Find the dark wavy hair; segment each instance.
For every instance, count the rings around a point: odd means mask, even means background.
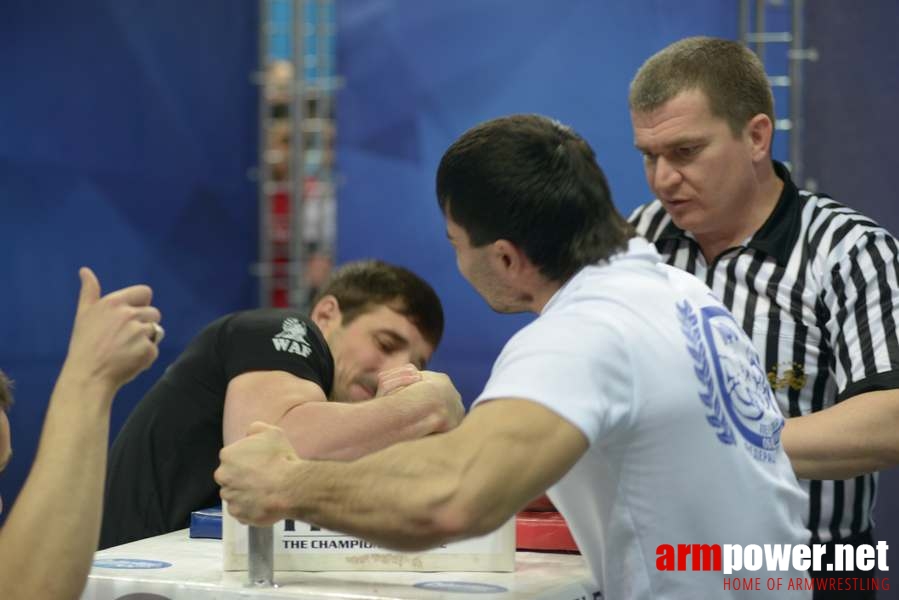
[[[339,303],[344,325],[348,324],[358,317],[382,305],[386,306],[410,319],[420,331],[425,339],[436,348],[440,341],[444,327],[444,315],[441,302],[433,288],[419,276],[407,269],[378,260],[362,260],[347,263],[334,271],[314,299],[313,306],[326,295],[333,295]]]
[[[603,260],[624,249],[635,232],[613,205],[609,186],[590,145],[569,127],[541,115],[513,115],[485,122],[467,131],[445,151],[437,172],[436,191],[440,209],[467,232],[471,245],[479,247],[503,238],[518,246],[546,277],[555,281],[565,281],[584,266]]]

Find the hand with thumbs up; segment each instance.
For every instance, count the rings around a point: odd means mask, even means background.
[[[146,285],[131,286],[102,296],[99,281],[89,268],[79,270],[81,289],[67,356],[49,402],[39,447],[33,466],[11,512],[5,522],[0,540],[0,597],[4,600],[60,600],[80,597],[99,538],[109,430],[111,402],[119,388],[151,364],[158,355],[157,343],[162,337],[159,310],[151,306],[152,290]],[[40,531],[53,531],[53,543],[48,545]]]
[[[63,371],[67,375],[84,379],[104,385],[112,393],[152,364],[159,354],[157,344],[162,336],[162,328],[158,325],[161,318],[160,311],[151,305],[152,289],[145,285],[137,285],[124,288],[102,296],[98,279],[89,268],[82,267],[79,272],[81,280],[81,290],[67,357]]]

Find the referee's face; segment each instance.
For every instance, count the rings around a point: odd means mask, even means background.
[[[705,93],[699,90],[689,90],[679,94],[655,110],[631,113],[636,145],[643,155],[645,172],[650,187],[678,227],[694,234],[701,241],[701,236],[736,237],[736,244],[743,240],[739,236],[752,234],[742,231],[742,224],[749,222],[753,210],[752,201],[757,189],[754,162],[766,157],[760,156],[748,130],[736,137],[725,120],[712,114]]]

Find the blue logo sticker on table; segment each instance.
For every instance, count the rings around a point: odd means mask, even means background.
[[[457,593],[474,593],[487,594],[508,592],[507,588],[497,585],[472,582],[440,581],[428,581],[414,584],[414,587],[427,590]]]
[[[172,564],[164,561],[137,559],[98,559],[93,562],[93,567],[116,569],[161,569],[170,567]]]

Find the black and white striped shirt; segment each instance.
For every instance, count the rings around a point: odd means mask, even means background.
[[[899,388],[899,342],[895,325],[899,320],[899,242],[870,219],[828,197],[797,189],[784,166],[775,162],[776,174],[785,182],[781,197],[765,224],[742,245],[726,250],[709,265],[692,235],[675,226],[658,199],[637,209],[630,218],[639,233],[652,241],[667,262],[701,278],[728,307],[756,345],[781,408],[791,417],[817,412],[854,395],[870,391]],[[840,540],[869,529],[877,483],[877,473],[843,481],[801,481],[811,497],[807,523],[814,543]]]

